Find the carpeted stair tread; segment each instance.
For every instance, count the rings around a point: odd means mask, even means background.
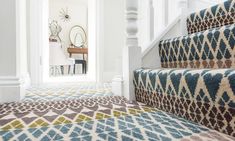
[[[200,32],[186,36],[179,37],[171,39],[161,41],[159,45],[159,53],[161,60],[161,66],[164,68],[199,68],[203,69],[208,68],[212,68],[216,69],[221,68],[235,68],[235,24],[231,24],[233,25],[229,25]]]
[[[217,27],[221,27],[222,26],[231,24],[235,23],[235,1],[233,0],[228,0],[223,3],[219,4],[209,8],[190,14],[187,19],[187,25],[188,33],[191,34],[193,33],[202,31]]]

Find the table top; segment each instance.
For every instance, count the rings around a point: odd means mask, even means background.
[[[88,48],[69,48],[67,49],[68,53],[73,54],[88,54]]]

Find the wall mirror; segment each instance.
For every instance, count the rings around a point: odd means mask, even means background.
[[[76,47],[80,47],[80,48],[84,47],[87,41],[87,38],[85,30],[81,27],[81,26],[77,25],[73,27],[72,27],[70,31],[70,40],[72,45]]]

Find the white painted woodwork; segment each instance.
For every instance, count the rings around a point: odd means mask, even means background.
[[[158,45],[159,41],[163,39],[163,37],[173,29],[175,25],[179,23],[180,21],[181,16],[176,16],[178,17],[174,17],[176,18],[169,24],[168,25],[164,30],[161,31],[163,32],[159,32],[161,33],[152,40],[154,41],[152,41],[148,44],[146,46],[144,50],[142,50],[142,58],[143,58],[147,55],[148,55],[149,52],[157,45]]]
[[[124,47],[123,52],[123,75],[124,83],[123,94],[127,99],[131,101],[135,101],[134,87],[133,82],[133,71],[141,67],[141,49],[138,45],[138,41],[137,34],[138,30],[137,26],[138,8],[138,1],[136,0],[126,0],[126,21],[127,19],[126,28],[127,36],[126,43],[126,47]]]
[[[123,94],[123,81],[122,76],[114,76],[116,77],[112,79],[112,93],[116,96],[122,96]]]
[[[164,0],[164,25],[167,26],[169,22],[169,0]]]
[[[42,55],[42,49],[44,45],[43,40],[43,15],[41,14],[43,10],[43,3],[46,3],[45,0],[39,0],[41,1],[35,0],[28,0],[28,13],[29,11],[28,17],[29,32],[28,33],[30,38],[28,39],[29,51],[29,61],[30,59],[29,66],[30,70],[31,84],[33,85],[37,85],[42,83],[42,75],[43,77],[42,70],[42,58],[41,53]],[[48,37],[47,39],[47,40],[49,44]],[[48,31],[48,26],[47,29]]]
[[[98,66],[101,64],[103,67],[102,75],[103,77],[103,81],[105,82],[110,81],[117,75],[122,75],[122,50],[125,45],[126,36],[125,30],[126,26],[125,23],[125,18],[126,16],[125,11],[126,7],[125,6],[126,0],[104,0],[103,5],[102,13],[104,14],[99,16],[103,19],[99,19],[99,22],[102,22],[102,26],[99,33],[97,33],[104,37],[103,38],[101,42],[103,42],[103,46],[101,44],[99,49],[103,50],[100,56],[102,56],[103,60]]]
[[[188,0],[182,0],[179,2],[179,6],[181,9],[181,28],[180,26],[181,31],[181,35],[187,35],[187,26],[186,22],[188,14]]]
[[[0,3],[4,6],[0,10],[1,23],[0,30],[0,67],[1,65],[0,74],[0,103],[5,102],[19,101],[24,98],[25,90],[25,83],[27,75],[27,56],[26,58],[27,51],[26,28],[26,1],[24,0],[18,1],[20,0],[7,0]]]
[[[154,38],[154,29],[155,31],[154,26],[154,17],[155,19],[154,13],[153,0],[149,0],[149,37],[150,41],[149,39],[150,43]]]

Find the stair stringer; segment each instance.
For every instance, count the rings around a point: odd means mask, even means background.
[[[164,39],[178,37],[178,36],[182,36],[181,27],[181,16],[177,16],[174,21],[165,28],[151,43],[147,45],[146,49],[142,51],[142,67],[147,68],[159,68],[161,67],[160,60],[159,52],[158,50],[159,42]]]

